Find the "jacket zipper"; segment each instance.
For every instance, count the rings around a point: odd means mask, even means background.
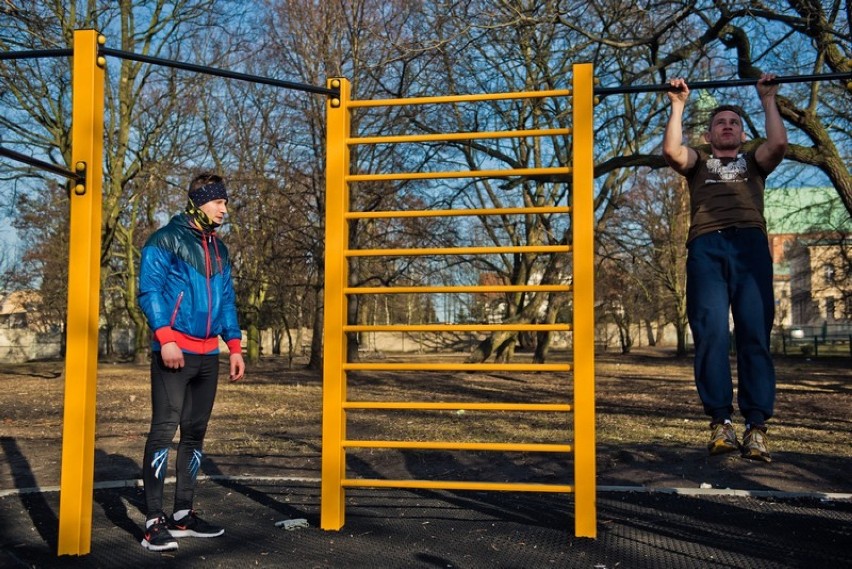
[[[184,295],[184,291],[181,291],[178,296],[175,305],[170,321],[170,327],[173,327],[175,322],[182,299]]]
[[[208,301],[206,338],[210,337],[212,325],[212,290],[211,286],[212,272],[212,261],[209,250],[209,243],[212,239],[212,236],[208,236],[207,239],[203,241],[204,245],[206,272],[206,282]]]

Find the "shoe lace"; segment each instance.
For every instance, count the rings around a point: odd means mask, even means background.
[[[724,439],[731,438],[732,429],[731,429],[729,424],[724,423],[721,423],[713,425],[713,438],[719,438]]]
[[[145,531],[146,536],[153,537],[158,535],[164,531],[166,527],[166,521],[165,517],[158,517],[154,523],[147,527]]]
[[[765,432],[758,428],[754,428],[749,430],[749,432],[745,435],[749,443],[756,446],[765,446],[766,435]]]

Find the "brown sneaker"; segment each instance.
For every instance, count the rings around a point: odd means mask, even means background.
[[[762,461],[769,463],[772,459],[768,450],[767,445],[766,426],[753,426],[748,428],[744,436],[742,448],[742,456],[747,459]]]
[[[710,455],[716,455],[723,454],[739,450],[740,446],[737,440],[736,433],[732,424],[728,422],[716,423],[711,424],[712,433],[708,448]]]

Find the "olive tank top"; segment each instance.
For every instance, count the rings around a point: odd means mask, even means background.
[[[691,220],[687,243],[700,235],[730,227],[760,227],[766,234],[766,222],[764,216],[764,199],[765,179],[767,175],[757,163],[753,152],[741,153],[735,158],[717,158],[703,151],[693,148],[698,154],[698,161],[686,175],[690,197]]]

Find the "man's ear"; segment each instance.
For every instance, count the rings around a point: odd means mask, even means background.
[[[747,142],[748,138],[745,132],[744,131],[741,135],[741,140],[743,143]]]
[[[710,132],[708,131],[703,134],[703,137],[706,143],[709,143],[710,141]]]

